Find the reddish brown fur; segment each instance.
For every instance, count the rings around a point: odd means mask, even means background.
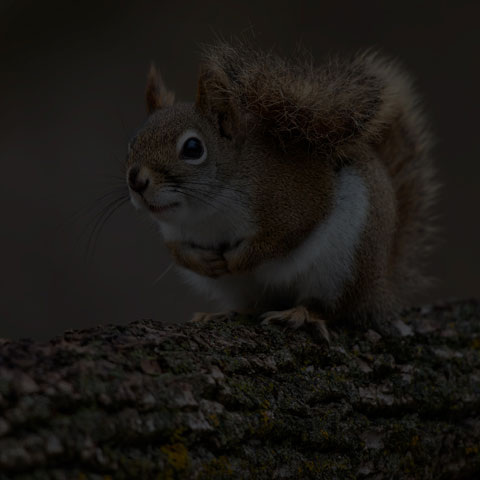
[[[318,157],[293,152],[289,157],[273,155],[267,150],[259,150],[251,157],[256,167],[250,177],[253,183],[252,194],[255,214],[260,227],[258,233],[241,255],[235,255],[229,265],[231,272],[240,272],[253,269],[263,261],[287,255],[303,241],[319,222],[326,217],[331,208],[334,186],[334,171],[326,161],[323,170],[318,170]],[[262,158],[262,163],[258,165],[257,157]],[[276,185],[273,189],[267,185]]]

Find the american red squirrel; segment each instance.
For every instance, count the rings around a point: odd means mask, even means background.
[[[318,69],[309,62],[290,61],[240,45],[221,43],[206,49],[201,67],[195,103],[176,103],[153,66],[150,72],[145,93],[149,118],[130,144],[127,159],[127,179],[133,204],[140,209],[148,210],[158,223],[163,237],[182,274],[194,287],[218,301],[224,309],[262,313],[263,320],[295,327],[311,327],[320,337],[329,338],[324,322],[347,320],[362,324],[390,317],[401,306],[408,293],[426,283],[421,267],[432,236],[431,208],[437,186],[430,156],[430,138],[409,79],[395,64],[373,53],[364,53],[347,60],[332,59]]]

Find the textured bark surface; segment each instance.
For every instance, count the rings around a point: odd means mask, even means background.
[[[399,326],[403,336],[386,338],[375,332],[337,332],[330,346],[314,344],[307,335],[259,325],[255,319],[244,317],[207,323],[164,326],[152,320],[138,321],[126,326],[105,326],[83,331],[70,331],[46,344],[25,341],[0,341],[0,478],[57,479],[191,478],[206,479],[234,478],[249,479],[293,478],[341,479],[480,479],[480,304],[473,301],[406,311]]]

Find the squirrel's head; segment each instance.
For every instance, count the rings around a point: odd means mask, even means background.
[[[416,100],[410,93],[409,81],[390,62],[367,52],[347,61],[333,59],[317,69],[310,62],[298,61],[289,62],[270,53],[263,53],[241,46],[219,44],[205,51],[195,103],[176,103],[153,67],[149,73],[146,92],[148,120],[130,144],[127,162],[127,178],[133,203],[165,222],[201,221],[221,205],[228,217],[261,223],[272,217],[277,223],[283,218],[299,219],[299,212],[309,212],[312,200],[317,201],[319,190],[324,196],[320,203],[324,214],[328,214],[335,178],[345,166],[361,162],[385,146],[391,127],[398,118],[412,110]],[[242,217],[236,214],[242,209]]]
[[[209,83],[211,79],[205,74],[200,74],[196,103],[174,103],[174,94],[168,91],[153,65],[147,78],[146,103],[149,116],[146,122],[129,144],[126,167],[127,180],[132,202],[136,207],[150,211],[157,219],[167,222],[201,216],[218,208],[215,196],[220,190],[224,190],[232,176],[231,171],[242,148],[243,139],[242,130],[234,111],[229,104],[209,94]]]

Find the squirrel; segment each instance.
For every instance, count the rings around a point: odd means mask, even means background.
[[[289,60],[242,45],[220,43],[206,48],[201,65],[195,103],[177,103],[153,65],[148,76],[146,91],[148,119],[129,144],[125,171],[133,205],[153,216],[182,276],[195,288],[218,302],[224,310],[260,314],[264,322],[309,330],[319,338],[329,340],[327,324],[347,321],[359,326],[380,324],[397,313],[411,293],[429,282],[422,269],[434,232],[431,209],[438,188],[431,156],[431,137],[409,78],[396,63],[368,51],[346,59],[332,58],[317,68],[309,61]],[[212,314],[200,314],[200,318],[211,318]]]

